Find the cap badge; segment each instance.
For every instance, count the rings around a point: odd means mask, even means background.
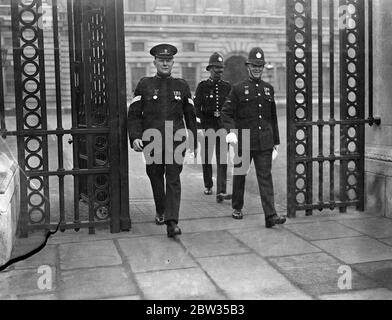
[[[218,61],[221,62],[223,61],[222,57],[218,57]]]
[[[256,53],[256,58],[260,59],[262,56],[263,55],[259,52]]]
[[[164,49],[164,53],[168,53],[168,50],[166,49]]]

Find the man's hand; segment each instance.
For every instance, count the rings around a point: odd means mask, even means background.
[[[200,129],[197,129],[197,135],[198,135],[202,137],[204,137],[204,130]]]
[[[144,146],[142,140],[140,139],[135,139],[133,143],[133,148],[136,152],[140,152],[142,151]]]
[[[272,152],[272,160],[275,160],[277,158],[278,154],[279,145],[275,145]]]
[[[229,133],[226,137],[226,142],[230,144],[237,144],[238,142],[238,140],[236,134],[233,132]]]

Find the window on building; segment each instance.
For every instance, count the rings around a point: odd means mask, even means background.
[[[243,0],[230,0],[229,2],[229,6],[230,14],[236,14],[240,15],[244,13],[244,9]]]
[[[146,67],[131,66],[131,81],[132,89],[131,87],[132,92],[135,90],[137,85],[141,78],[142,78],[146,76]]]
[[[195,50],[195,43],[193,42],[184,42],[183,45],[183,51],[186,52],[194,52]]]
[[[131,12],[145,12],[146,10],[146,0],[128,0],[128,11]]]
[[[196,11],[196,9],[195,0],[181,0],[181,13],[195,13]]]
[[[187,82],[189,86],[191,91],[194,92],[196,88],[196,67],[194,67],[182,66],[182,78]]]
[[[132,51],[137,52],[143,52],[145,51],[145,47],[144,42],[132,42],[131,46],[132,50]]]

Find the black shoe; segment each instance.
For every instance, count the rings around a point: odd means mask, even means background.
[[[224,201],[225,200],[230,200],[232,199],[232,195],[230,194],[223,193],[219,193],[216,198],[217,203],[220,203]]]
[[[207,188],[204,190],[204,194],[207,195],[212,195],[213,192],[212,192],[211,188]]]
[[[266,228],[271,228],[277,224],[284,224],[286,221],[286,217],[275,215],[266,219],[266,223],[265,224]]]
[[[172,222],[167,225],[167,236],[170,238],[172,238],[178,235],[180,235],[182,234],[181,230],[175,222]]]
[[[243,214],[241,210],[237,210],[235,208],[232,214],[232,217],[237,220],[239,220],[243,219]]]
[[[155,220],[156,225],[163,225],[165,223],[164,218],[164,214],[162,214],[156,213]]]

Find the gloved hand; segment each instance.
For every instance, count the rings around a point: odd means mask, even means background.
[[[275,160],[277,158],[278,154],[279,145],[275,145],[272,152],[272,160]]]
[[[204,130],[200,129],[197,129],[197,134],[202,137],[204,137]]]
[[[229,133],[226,137],[226,142],[232,144],[237,144],[238,142],[238,140],[236,134],[233,132]]]

